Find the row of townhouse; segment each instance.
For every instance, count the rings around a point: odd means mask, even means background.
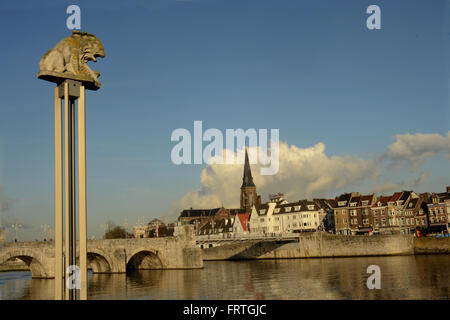
[[[422,233],[427,232],[442,233],[450,231],[450,188],[447,188],[447,193],[429,195],[427,194],[418,194],[413,191],[405,191],[397,192],[389,196],[382,195],[378,198],[375,194],[365,195],[361,195],[358,193],[349,193],[340,195],[336,200],[336,205],[334,209],[335,227],[336,234],[352,235],[373,233],[374,234],[412,234],[418,231]]]
[[[281,193],[271,196],[269,202],[261,204],[261,198],[256,192],[256,187],[253,181],[248,155],[246,149],[244,169],[241,188],[240,208],[232,209],[219,208],[209,209],[192,209],[183,210],[178,219],[178,224],[193,224],[197,235],[227,234],[231,235],[254,233],[258,234],[273,233],[324,231],[346,235],[369,234],[412,234],[418,231],[425,233],[437,233],[450,232],[450,186],[444,193],[422,194],[417,194],[413,191],[401,191],[388,196],[382,195],[378,198],[376,194],[361,195],[357,192],[343,194],[333,199],[324,199],[302,200],[292,203],[282,198]]]
[[[323,220],[327,212],[320,207],[315,201],[301,200],[297,202],[290,203],[282,197],[272,199],[267,203],[260,205],[257,209],[254,205],[251,212],[249,224],[250,233],[258,234],[296,232],[309,232],[323,229]]]
[[[334,200],[320,199],[315,199],[312,201],[306,200],[290,203],[281,197],[273,198],[268,203],[253,206],[250,214],[241,209],[227,209],[223,208],[207,209],[195,209],[183,210],[178,220],[182,224],[194,224],[195,234],[199,236],[216,235],[221,234],[226,237],[243,235],[248,234],[257,234],[305,232],[312,232],[320,230],[328,230],[333,228],[334,224],[333,212]]]
[[[302,200],[291,203],[279,196],[271,199],[266,203],[253,206],[250,213],[246,213],[244,209],[228,209],[222,208],[194,210],[183,210],[179,218],[179,222],[195,224],[196,235],[203,235],[226,234],[230,236],[245,234],[279,234],[284,233],[325,231],[345,235],[378,234],[414,234],[418,232],[423,233],[448,233],[450,229],[450,186],[445,193],[418,194],[413,191],[400,191],[388,196],[382,195],[378,197],[374,194],[362,195],[356,192],[343,194],[333,199],[324,199]]]
[[[229,209],[222,207],[218,208],[208,209],[187,209],[182,211],[178,219],[178,223],[181,225],[186,224],[190,224],[194,225],[194,233],[199,236],[214,235],[239,235],[248,233],[249,221],[249,214],[243,209]]]
[[[441,193],[434,193],[430,195],[427,193],[423,195],[426,202],[426,207],[430,232],[439,232],[443,229],[442,225],[446,223],[449,234],[450,232],[450,187],[447,187],[447,192]]]

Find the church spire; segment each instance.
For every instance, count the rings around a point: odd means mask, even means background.
[[[246,187],[255,187],[255,185],[253,181],[251,170],[249,162],[247,148],[245,150],[245,162],[244,169],[243,182],[241,188]]]

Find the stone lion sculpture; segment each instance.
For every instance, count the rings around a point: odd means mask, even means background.
[[[44,54],[39,63],[40,70],[37,77],[57,83],[56,79],[66,78],[84,81],[93,82],[95,87],[99,88],[102,85],[98,81],[100,73],[91,69],[86,62],[91,61],[97,62],[97,57],[105,57],[104,49],[99,39],[96,38],[95,35],[84,32],[77,31],[73,31],[71,36],[65,38]]]

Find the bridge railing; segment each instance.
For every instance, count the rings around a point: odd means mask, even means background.
[[[296,233],[265,233],[267,234],[260,233],[242,234],[238,235],[229,233],[229,234],[223,233],[225,234],[198,235],[196,235],[196,241],[229,241],[252,240],[257,240],[280,239],[297,239],[300,235]]]

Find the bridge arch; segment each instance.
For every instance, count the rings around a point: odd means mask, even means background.
[[[110,273],[112,270],[111,266],[107,259],[103,256],[97,253],[89,252],[87,253],[88,267],[95,273]]]
[[[136,249],[129,255],[127,257],[126,270],[142,270],[159,269],[163,269],[164,266],[157,250],[147,249]]]
[[[89,247],[87,251],[87,258],[88,268],[91,268],[94,273],[110,273],[114,271],[114,267],[112,259],[107,254],[96,248]]]
[[[43,254],[39,254],[39,252],[35,250],[22,249],[18,248],[13,248],[4,251],[0,256],[0,264],[5,262],[12,258],[16,258],[22,261],[29,267],[32,274],[32,278],[51,278],[54,276],[50,272],[47,267],[49,264],[43,256]]]

